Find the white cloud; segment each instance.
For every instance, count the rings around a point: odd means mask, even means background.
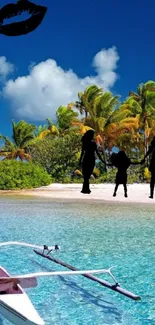
[[[84,78],[79,77],[71,70],[66,71],[59,67],[54,59],[49,59],[36,65],[32,65],[28,75],[19,77],[15,80],[11,79],[7,81],[3,90],[4,96],[12,102],[17,115],[21,118],[29,118],[35,120],[42,120],[48,117],[55,118],[55,112],[60,105],[65,105],[77,99],[77,95],[79,91],[83,91],[88,85],[96,84],[106,90],[110,89],[116,81],[118,76],[115,71],[119,57],[116,48],[114,47],[107,49],[103,49],[98,53],[95,56],[93,60],[93,66],[96,72],[96,76],[87,76]]]
[[[119,57],[117,51],[115,47],[113,47],[106,50],[105,49],[101,51],[96,54],[93,60],[93,64],[99,74],[106,72],[115,70],[117,67],[117,62],[119,59]]]
[[[3,82],[7,76],[14,71],[14,65],[7,61],[7,60],[5,56],[1,56],[0,59],[0,78]]]

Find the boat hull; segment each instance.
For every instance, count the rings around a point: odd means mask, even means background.
[[[41,318],[36,322],[35,320],[34,322],[30,320],[15,310],[13,309],[8,305],[4,303],[0,300],[0,314],[5,318],[12,323],[16,325],[43,325],[45,324]]]
[[[12,295],[6,295],[3,298],[1,294],[0,296],[0,313],[1,315],[12,323],[16,325],[42,325],[46,324],[44,322],[38,314],[33,306],[26,293],[21,294],[23,295],[18,295],[18,294],[14,297],[9,297]],[[20,311],[20,306],[24,307],[22,311],[22,314]],[[15,299],[13,304],[10,298],[11,298]],[[17,309],[14,306],[16,300],[17,305]],[[18,302],[20,299],[20,305]]]
[[[19,283],[16,288],[17,289],[8,289],[8,292],[0,291],[0,313],[1,315],[12,323],[16,325],[43,325],[45,324],[43,320],[39,315],[32,304],[29,298],[25,292],[20,286]],[[6,270],[1,267],[0,266],[0,270],[1,276],[3,273],[3,277],[10,277]]]

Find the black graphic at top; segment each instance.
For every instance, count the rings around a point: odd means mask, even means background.
[[[16,4],[12,3],[6,5],[2,8],[0,10],[0,34],[3,34],[7,36],[18,36],[22,35],[27,34],[35,30],[41,23],[46,13],[48,7],[37,5],[27,0],[19,0]],[[3,23],[5,19],[8,19],[19,15],[25,11],[31,15],[30,18],[27,19],[23,21],[10,23],[11,24],[5,24]]]

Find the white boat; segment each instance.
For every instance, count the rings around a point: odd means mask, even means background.
[[[4,268],[0,266],[0,314],[12,323],[16,325],[44,325],[45,323],[39,315],[35,309],[23,288],[31,288],[37,286],[37,279],[33,277],[24,279],[20,278],[20,280],[15,279],[14,280]],[[46,245],[39,246],[21,242],[13,241],[6,242],[0,243],[0,247],[14,245],[33,248],[41,249],[45,252],[49,253],[52,251],[56,251],[61,248],[57,245],[49,247]]]
[[[33,283],[32,281],[25,282],[24,280],[19,282],[24,285],[20,286],[17,282],[18,281],[12,281],[9,274],[8,273],[4,268],[0,266],[0,278],[1,276],[0,285],[0,314],[12,323],[16,325],[43,325],[45,324],[42,318],[41,318],[32,304],[29,298],[26,293],[23,289],[23,287],[33,287],[37,285],[36,279],[33,279]]]

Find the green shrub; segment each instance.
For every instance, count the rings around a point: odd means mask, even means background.
[[[62,181],[63,184],[70,184],[71,182],[71,177],[69,176],[67,176],[63,178]]]
[[[114,183],[115,181],[116,174],[117,170],[116,168],[109,168],[107,172],[105,172],[98,178],[97,183]]]
[[[144,166],[142,165],[131,165],[127,172],[128,174],[128,182],[129,184],[136,183],[140,183],[145,182],[144,177]]]
[[[2,190],[19,189],[23,189],[34,188],[47,185],[51,183],[52,179],[50,175],[41,167],[32,163],[33,162],[25,162],[13,160],[2,160],[4,161],[0,161],[0,189]]]
[[[58,137],[49,137],[42,140],[38,141],[32,146],[29,147],[29,152],[32,157],[32,161],[33,161],[43,167],[51,176],[56,182],[63,182],[64,179],[75,170],[78,168],[79,161],[78,156],[79,150],[81,154],[81,135],[78,135],[73,132],[70,132]]]

